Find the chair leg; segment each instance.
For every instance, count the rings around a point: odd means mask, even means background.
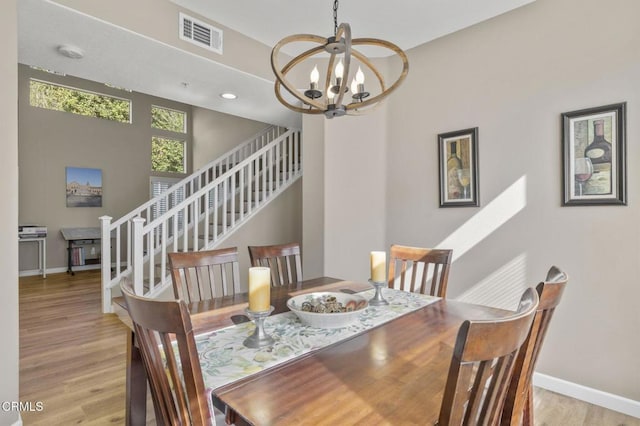
[[[130,330],[127,342],[126,392],[126,417],[125,422],[127,426],[146,425],[147,382],[147,378],[140,351],[135,340],[135,334]]]
[[[534,418],[533,395],[533,388],[531,384],[527,393],[527,397],[523,409],[522,426],[534,426],[534,421],[533,416]]]

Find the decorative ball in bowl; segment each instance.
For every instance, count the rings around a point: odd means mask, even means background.
[[[287,307],[298,316],[302,324],[316,328],[339,328],[346,327],[356,321],[359,315],[368,305],[368,300],[359,295],[334,292],[315,292],[291,297],[287,302]]]

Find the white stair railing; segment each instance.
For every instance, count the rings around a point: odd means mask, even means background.
[[[200,250],[214,247],[233,232],[252,215],[302,175],[300,131],[272,128],[261,136],[243,144],[174,186],[161,197],[150,201],[112,224],[109,216],[102,217],[102,260],[103,312],[111,312],[111,291],[125,275],[132,277],[136,293],[153,296],[160,292],[169,284],[167,273],[167,253],[174,251]],[[159,217],[152,217],[152,209],[162,201],[166,203],[167,211]],[[176,199],[177,185],[184,190],[185,198],[181,200]]]

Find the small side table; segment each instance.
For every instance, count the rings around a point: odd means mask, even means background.
[[[26,242],[38,242],[38,268],[43,278],[46,278],[46,237],[40,237],[36,238],[18,238],[19,243]]]
[[[81,243],[98,244],[101,239],[101,231],[99,227],[86,227],[82,228],[61,228],[61,234],[68,244],[67,252],[67,260],[68,266],[67,272],[74,276],[72,257],[72,250],[75,246],[77,244],[81,245]],[[95,264],[100,263],[100,258],[92,259]]]

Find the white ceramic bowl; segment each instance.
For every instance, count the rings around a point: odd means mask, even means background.
[[[340,328],[345,327],[356,321],[359,315],[368,305],[368,300],[358,294],[350,294],[335,292],[315,292],[291,297],[287,302],[287,307],[298,316],[301,322],[305,325],[316,328]],[[324,300],[327,296],[332,296],[336,298],[338,303],[340,303],[344,306],[351,305],[355,305],[355,310],[347,312],[340,312],[322,313],[303,311],[301,306],[305,302],[310,302],[314,304]]]

